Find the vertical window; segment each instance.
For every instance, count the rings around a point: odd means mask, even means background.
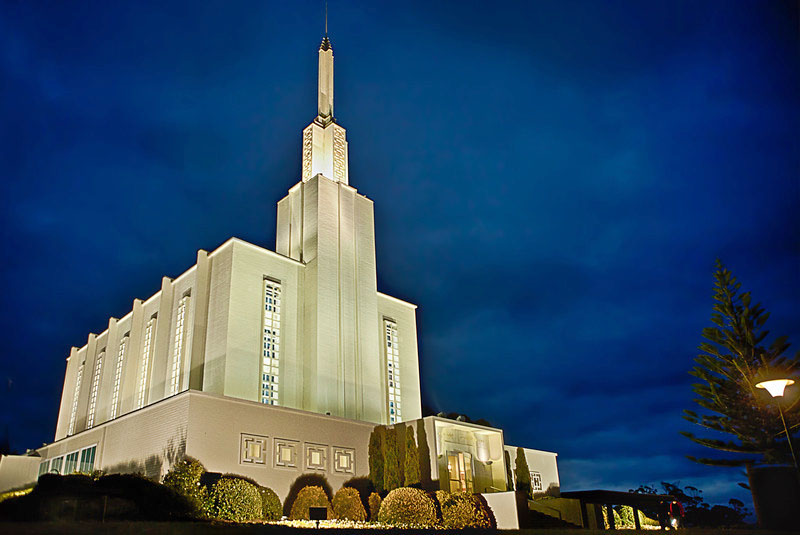
[[[64,458],[63,455],[52,460],[50,468],[50,473],[53,473],[60,474],[62,470],[62,466]]]
[[[99,353],[96,360],[92,379],[89,402],[87,420],[87,430],[93,427],[96,411],[98,393],[103,361],[105,354],[105,349]]]
[[[77,414],[78,400],[79,398],[81,385],[84,368],[85,363],[81,363],[78,369],[77,374],[73,397],[68,431],[68,435],[74,434]]]
[[[400,371],[398,336],[397,325],[394,321],[384,318],[384,341],[386,356],[387,384],[389,417],[389,423],[392,424],[402,421],[401,406]]]
[[[189,300],[189,295],[185,295],[180,301],[177,311],[173,358],[170,382],[170,396],[178,393],[180,389],[180,384],[183,355],[186,312]]]
[[[279,359],[281,286],[279,282],[264,278],[263,294],[262,351],[261,389],[260,402],[267,404],[278,405],[279,381]]]
[[[84,449],[80,452],[80,463],[79,470],[80,472],[89,473],[93,471],[96,451],[96,446],[92,446]]]
[[[73,473],[77,470],[79,451],[74,452],[69,454],[65,457],[63,474],[65,475]]]
[[[141,363],[136,402],[136,408],[138,409],[144,406],[147,391],[150,360],[156,320],[154,315],[148,322],[146,326],[143,341]]]
[[[119,346],[115,371],[111,405],[111,419],[116,418],[118,409],[119,397],[124,359],[129,341],[129,336],[127,333],[122,339]]]
[[[38,472],[38,476],[42,476],[44,474],[48,473],[50,463],[49,460],[48,461],[44,461],[40,463]]]

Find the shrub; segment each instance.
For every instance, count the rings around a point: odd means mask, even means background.
[[[376,426],[370,434],[368,450],[369,472],[369,478],[372,482],[376,491],[381,491],[384,487],[384,428],[381,426]]]
[[[332,498],[333,494],[332,489],[326,478],[319,474],[311,473],[299,475],[292,484],[286,497],[283,506],[283,514],[288,517],[291,517],[291,513],[294,502],[302,489],[309,486],[317,486],[322,488],[329,502]]]
[[[201,479],[205,473],[205,469],[199,461],[190,457],[187,457],[174,465],[164,477],[163,482],[165,486],[186,497],[201,516],[209,516],[211,513],[211,499],[207,488],[202,484]]]
[[[381,499],[379,494],[373,491],[368,498],[368,504],[370,516],[370,520],[374,522],[378,520],[381,503]]]
[[[262,518],[262,498],[258,487],[252,483],[241,478],[236,477],[224,476],[212,487],[211,494],[213,504],[212,509],[213,514],[216,518],[238,522],[250,521]]]
[[[316,486],[308,486],[300,490],[292,506],[289,517],[293,520],[310,520],[309,507],[327,507],[327,518],[332,518],[330,502],[326,493],[322,487]]]
[[[369,505],[368,501],[371,494],[376,491],[373,482],[367,477],[353,477],[345,482],[342,486],[344,488],[352,488],[358,491],[361,501],[365,511],[369,511]]]
[[[493,516],[490,509],[482,502],[479,496],[465,493],[449,493],[442,491],[437,491],[436,496],[441,508],[442,522],[445,528],[452,529],[474,528],[491,529],[493,525]]]
[[[405,441],[406,439],[404,466],[404,478],[405,486],[420,486],[420,477],[419,454],[417,444],[414,435],[413,427],[409,425],[405,427],[406,431]]]
[[[169,488],[140,476],[129,474],[116,474],[100,477],[96,481],[85,476],[76,477],[50,474],[41,478],[44,485],[39,485],[26,495],[0,502],[0,517],[4,520],[31,521],[57,521],[67,519],[78,521],[121,520],[140,520],[163,521],[188,520],[196,516],[195,510],[186,497]],[[76,509],[73,503],[79,503],[80,507]]]
[[[524,493],[526,496],[531,497],[531,484],[530,473],[523,448],[518,447],[516,452],[515,467],[514,473],[516,477],[516,491],[520,493]]]
[[[435,503],[426,493],[419,489],[407,487],[401,487],[390,492],[383,501],[380,507],[378,518],[380,522],[396,526],[420,526],[427,527],[435,525],[437,519]]]
[[[334,514],[337,519],[361,522],[366,520],[367,516],[359,494],[357,490],[353,488],[344,487],[338,490],[333,499],[332,505]]]
[[[401,487],[402,483],[403,471],[400,462],[400,455],[397,437],[397,428],[386,428],[384,435],[384,439],[383,458],[384,462],[383,469],[384,480],[383,487],[385,491],[391,491]]]
[[[282,506],[279,498],[273,490],[267,487],[259,487],[258,490],[261,497],[262,507],[262,518],[265,520],[279,520],[282,515]]]

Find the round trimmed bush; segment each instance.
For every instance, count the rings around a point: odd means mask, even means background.
[[[452,529],[475,528],[489,529],[493,527],[493,516],[487,506],[481,501],[479,496],[463,493],[449,493],[442,491],[437,491],[436,495],[440,505],[442,517],[442,522],[445,528]]]
[[[210,497],[207,488],[200,482],[205,473],[205,467],[197,460],[191,457],[187,457],[175,464],[164,477],[163,482],[165,486],[186,497],[201,516],[207,516],[211,513],[210,509],[211,503]]]
[[[267,487],[259,487],[259,492],[261,496],[262,504],[262,518],[265,520],[279,520],[282,515],[282,505],[278,496],[273,490]]]
[[[390,492],[382,502],[378,516],[380,522],[395,526],[422,526],[427,527],[435,525],[437,519],[435,502],[425,492],[419,489],[407,487],[401,487]]]
[[[370,518],[371,521],[378,521],[379,512],[381,505],[381,499],[379,494],[375,492],[372,492],[368,499]]]
[[[296,478],[290,487],[283,504],[283,514],[290,518],[293,505],[299,493],[303,488],[311,486],[317,486],[322,488],[327,497],[328,501],[332,500],[333,494],[332,488],[327,480],[322,474],[314,473],[305,473]]]
[[[290,514],[290,519],[295,520],[310,520],[309,507],[327,507],[327,517],[331,519],[331,505],[327,495],[322,487],[316,486],[307,486],[300,490],[292,506]]]
[[[332,506],[336,518],[342,520],[349,520],[359,522],[365,521],[367,517],[366,512],[361,501],[359,493],[355,488],[343,487],[337,491],[333,499]]]
[[[213,506],[212,511],[214,516],[219,519],[240,522],[252,521],[262,518],[262,498],[257,486],[241,478],[227,477],[222,477],[212,486],[211,495]]]

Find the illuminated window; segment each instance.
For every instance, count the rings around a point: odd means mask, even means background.
[[[327,447],[323,445],[309,444],[305,444],[306,469],[313,470],[325,471],[327,467]]]
[[[81,363],[78,369],[74,391],[73,396],[71,412],[68,431],[68,435],[74,434],[77,414],[78,401],[84,368],[84,363]]]
[[[42,476],[44,474],[48,473],[49,469],[50,461],[44,461],[40,463],[38,471],[38,476]]]
[[[105,354],[105,349],[99,353],[96,360],[92,379],[89,402],[87,420],[87,430],[93,427],[96,411],[98,393],[103,361]]]
[[[267,404],[278,405],[279,384],[280,324],[281,296],[281,283],[266,278],[264,279],[263,300],[262,345],[261,389],[260,402]]]
[[[384,342],[386,357],[387,381],[388,401],[389,423],[392,424],[402,421],[401,403],[400,360],[397,325],[394,321],[384,318]]]
[[[297,468],[297,455],[298,443],[295,441],[280,439],[275,439],[275,446],[274,450],[275,464],[276,467]]]
[[[266,464],[267,456],[267,437],[245,434],[241,434],[241,462],[245,464]]]
[[[152,350],[152,345],[156,321],[156,317],[154,315],[146,325],[143,342],[141,363],[136,402],[136,408],[142,408],[144,405],[147,391],[150,359]]]
[[[355,464],[355,452],[353,449],[345,448],[333,448],[333,468],[335,472],[340,473],[354,474]]]
[[[77,470],[79,453],[80,452],[76,451],[69,454],[65,456],[64,469],[63,474],[71,474]]]
[[[59,474],[61,473],[64,457],[60,456],[61,457],[54,458],[51,462],[50,469],[50,473],[54,473]]]
[[[190,296],[186,295],[180,300],[177,312],[174,346],[174,350],[170,383],[170,395],[177,394],[180,388],[180,383],[185,333],[185,321],[186,311]]]
[[[80,452],[80,462],[79,471],[86,473],[91,473],[94,467],[95,456],[96,452],[96,446],[92,446],[84,449]]]
[[[111,419],[116,418],[118,409],[119,397],[124,359],[129,341],[129,336],[127,333],[122,339],[119,346],[114,378],[111,405]]]
[[[530,472],[531,486],[532,491],[539,491],[543,490],[542,485],[541,473],[534,471]]]

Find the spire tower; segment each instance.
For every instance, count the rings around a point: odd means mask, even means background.
[[[334,81],[333,48],[327,33],[327,3],[326,6],[325,35],[318,49],[318,113],[314,120],[303,132],[302,177],[304,182],[319,174],[333,181],[348,184],[349,177],[348,168],[348,149],[345,129],[336,124],[333,107]]]

